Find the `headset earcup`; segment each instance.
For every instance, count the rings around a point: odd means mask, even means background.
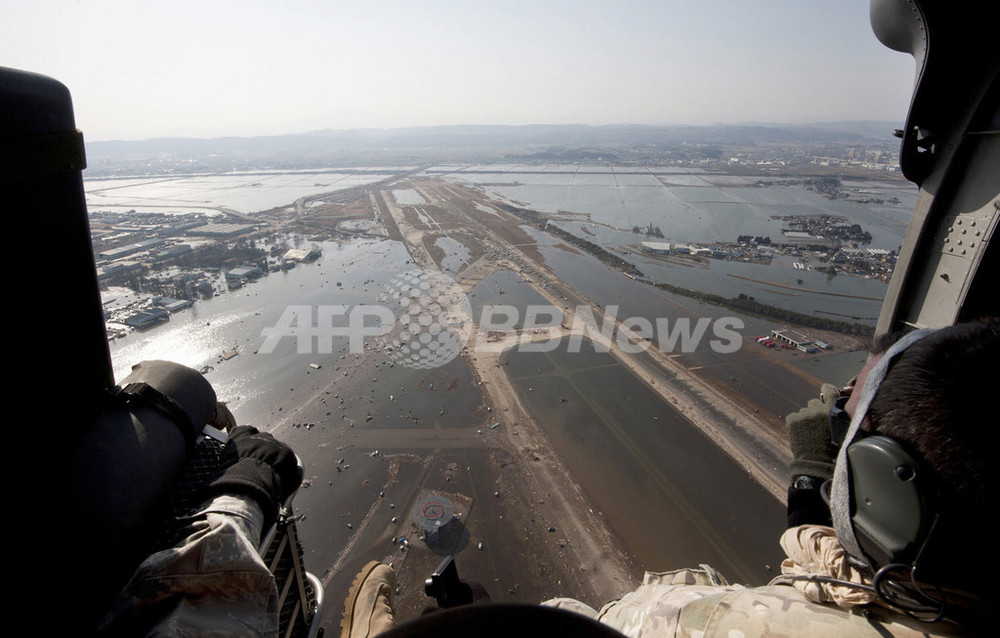
[[[847,454],[850,480],[851,508],[851,520],[858,543],[876,568],[891,563],[912,563],[933,519],[926,477],[916,461],[893,439],[882,436],[871,436],[857,440],[848,447]]]

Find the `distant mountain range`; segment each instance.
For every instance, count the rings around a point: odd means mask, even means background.
[[[891,122],[852,121],[809,124],[773,124],[757,123],[698,126],[669,125],[659,126],[635,125],[533,125],[513,126],[463,125],[381,129],[325,130],[289,135],[201,139],[189,138],[167,138],[138,141],[99,141],[86,143],[88,162],[94,170],[136,162],[152,161],[159,164],[180,160],[202,164],[209,170],[228,164],[242,168],[248,166],[294,167],[385,162],[485,161],[538,156],[597,159],[603,155],[610,159],[642,149],[654,155],[680,147],[703,145],[725,148],[773,144],[796,145],[850,144],[898,146],[891,132],[901,125]]]

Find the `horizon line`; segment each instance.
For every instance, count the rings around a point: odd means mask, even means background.
[[[716,122],[705,124],[669,123],[654,124],[625,122],[604,124],[572,123],[492,124],[471,124],[467,123],[414,125],[389,127],[322,128],[285,133],[238,134],[211,136],[212,137],[179,134],[130,139],[118,138],[87,140],[86,144],[105,143],[138,143],[171,140],[190,140],[207,141],[233,139],[254,139],[304,136],[328,133],[368,133],[402,131],[411,131],[424,129],[469,128],[520,128],[525,129],[538,127],[557,128],[648,128],[652,129],[685,128],[695,129],[702,128],[736,127],[795,128],[842,124],[887,124],[899,127],[904,125],[902,121],[875,119],[828,119],[792,122],[751,120],[732,122]],[[86,138],[86,131],[82,131]]]

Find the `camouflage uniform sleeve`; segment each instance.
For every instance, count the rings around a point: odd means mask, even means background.
[[[728,586],[723,578],[710,567],[704,565],[699,569],[685,569],[659,573],[647,572],[640,587],[617,600],[602,607],[596,617],[599,621],[612,627],[628,636],[653,636],[662,637],[691,635],[689,623],[685,623],[687,609],[697,601],[709,597],[713,597],[743,588],[739,586]]]
[[[665,572],[646,572],[641,586],[617,600],[605,605],[598,611],[575,599],[559,598],[546,601],[541,604],[578,613],[599,621],[621,632],[627,636],[654,635],[661,637],[679,635],[681,614],[685,606],[698,599],[731,589],[721,575],[708,565],[701,565],[700,569],[684,569]]]
[[[276,586],[272,575],[262,561],[257,550],[264,516],[260,508],[252,499],[230,495],[223,495],[210,500],[188,521],[186,537],[174,547],[154,553],[142,563],[118,598],[99,632],[116,635],[186,635],[208,632],[215,636],[272,636],[277,634],[278,626]]]
[[[750,588],[738,585],[729,585],[709,567],[661,573],[646,573],[642,586],[595,612],[585,607],[578,609],[563,599],[545,603],[582,613],[612,627],[627,636],[650,637],[723,638],[761,636],[809,636],[813,638],[839,638],[846,636],[881,638],[888,636],[922,638],[932,635],[954,635],[956,627],[923,624],[900,614],[877,608],[847,610],[831,605],[812,603],[792,586],[773,586]]]
[[[702,597],[688,604],[679,615],[679,626],[675,635],[698,638],[741,636],[808,636],[812,638],[839,638],[846,636],[861,638],[921,638],[962,635],[960,627],[941,623],[932,625],[919,622],[903,614],[872,606],[844,609],[831,604],[822,604],[809,601],[794,587],[779,585],[753,588],[716,588],[717,592]],[[656,626],[650,623],[640,635],[657,635],[646,631]]]

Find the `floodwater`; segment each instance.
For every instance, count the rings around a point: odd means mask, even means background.
[[[249,422],[267,422],[272,406],[292,387],[299,371],[307,369],[311,362],[328,369],[347,364],[361,355],[350,353],[346,337],[335,338],[331,353],[321,353],[314,339],[306,339],[304,351],[299,351],[299,340],[285,337],[268,353],[258,352],[264,344],[263,329],[277,325],[289,307],[304,306],[311,308],[324,305],[374,303],[391,277],[407,269],[408,254],[399,243],[387,240],[359,240],[347,242],[303,242],[302,246],[322,249],[322,258],[311,264],[301,264],[290,270],[269,274],[239,290],[198,302],[191,308],[172,315],[168,323],[145,332],[135,332],[110,344],[117,379],[121,379],[134,362],[149,359],[169,359],[197,369],[207,366],[214,368],[207,376],[221,396],[230,402],[235,413]],[[239,355],[223,361],[221,356],[236,349]]]
[[[290,444],[303,461],[306,483],[294,500],[307,568],[321,577],[330,576],[330,592],[343,592],[365,560],[394,560],[401,579],[420,583],[435,565],[423,565],[415,552],[406,564],[391,538],[408,528],[406,508],[424,489],[465,494],[478,505],[461,511],[476,543],[484,541],[485,551],[464,551],[460,560],[464,576],[490,584],[495,599],[528,602],[563,593],[536,576],[526,577],[516,569],[515,519],[496,521],[493,493],[497,479],[489,439],[474,435],[476,427],[492,433],[481,390],[461,357],[429,371],[398,365],[375,338],[360,352],[352,352],[347,337],[333,337],[328,352],[321,352],[316,338],[283,337],[266,353],[263,331],[278,324],[288,307],[375,304],[394,276],[412,267],[401,243],[385,240],[316,243],[324,251],[318,261],[269,275],[237,291],[229,292],[173,315],[170,322],[146,332],[137,332],[111,344],[117,379],[123,378],[132,364],[150,358],[170,359],[193,367],[212,366],[206,375],[221,399],[228,402],[239,423],[258,426]],[[415,602],[401,606],[416,615],[424,603],[423,591],[405,591]],[[240,354],[224,360],[220,355],[235,348]],[[390,468],[399,463],[396,478],[390,481]]]
[[[658,225],[666,237],[661,241],[706,243],[735,240],[739,235],[770,236],[776,241],[781,238],[782,222],[771,217],[786,215],[835,215],[859,223],[874,236],[869,248],[899,249],[916,200],[916,189],[910,184],[884,178],[863,182],[844,180],[843,187],[859,198],[878,198],[884,201],[865,203],[831,199],[800,186],[754,186],[755,179],[694,169],[651,167],[509,166],[469,167],[451,172],[438,167],[447,179],[475,184],[498,199],[555,215],[557,226],[631,260],[649,279],[726,297],[748,294],[761,302],[799,312],[874,325],[888,286],[884,282],[845,275],[830,277],[823,273],[793,268],[794,258],[777,256],[771,265],[712,260],[706,265],[675,263],[640,254],[622,254],[623,247],[636,245],[648,238],[629,231],[634,226]],[[573,275],[564,269],[559,275]]]
[[[526,315],[526,309],[530,306],[548,305],[547,299],[515,273],[507,270],[493,272],[482,279],[470,292],[468,296],[474,316],[482,321],[484,308],[490,307],[494,325],[510,326],[504,329],[516,329],[523,328]],[[501,312],[501,306],[511,306],[512,318]]]
[[[394,189],[392,192],[393,197],[399,205],[420,205],[428,203],[415,189]]]
[[[270,352],[262,352],[264,328],[276,326],[289,306],[376,303],[390,278],[409,267],[407,254],[397,242],[386,240],[317,243],[323,252],[319,261],[275,274],[174,315],[169,323],[112,343],[117,379],[123,378],[132,362],[163,357],[197,368],[212,366],[207,375],[221,399],[228,401],[239,422],[263,427],[289,442],[303,458],[311,485],[296,498],[296,511],[307,516],[301,528],[309,568],[322,572],[335,562],[386,481],[387,466],[368,457],[373,448],[390,455],[410,452],[396,442],[405,430],[479,428],[488,434],[495,417],[482,411],[483,398],[461,357],[429,372],[398,365],[373,341],[362,353],[352,353],[346,338],[333,338],[330,352],[320,353],[313,339],[301,353],[299,339],[283,337]],[[508,370],[558,453],[634,556],[650,569],[667,569],[707,562],[742,582],[763,582],[778,559],[776,540],[783,520],[782,507],[702,435],[606,354],[585,353],[512,356]],[[546,300],[512,271],[499,271],[486,276],[468,295],[477,317],[485,305],[509,305],[521,311]],[[445,446],[437,453],[469,471],[463,482],[487,481],[462,493],[486,493],[494,481],[482,452]],[[595,290],[614,290],[625,281],[652,296],[635,296],[628,308],[639,312],[664,298],[651,287],[626,280],[587,256],[579,256],[601,269],[593,271]],[[494,544],[511,532],[489,519],[487,510],[476,510],[468,524],[477,538]],[[497,576],[496,565],[508,564],[500,552],[492,564],[465,558],[462,566],[477,578],[517,579],[516,571]],[[415,493],[402,483],[420,464],[406,465],[388,496],[403,503]],[[557,589],[531,590],[521,587],[518,596],[559,595]],[[240,354],[225,361],[220,355],[235,348]],[[380,510],[375,521],[390,518],[389,510]]]
[[[540,249],[549,268],[562,280],[607,311],[615,307],[617,319],[642,318],[655,324],[657,319],[665,320],[668,327],[681,319],[692,325],[701,318],[720,319],[735,318],[744,326],[738,330],[743,338],[742,348],[732,353],[716,353],[709,338],[702,339],[687,349],[679,339],[669,352],[680,357],[691,367],[701,367],[702,373],[727,385],[732,399],[752,404],[770,415],[777,415],[779,423],[784,416],[797,410],[816,394],[818,388],[803,378],[793,374],[766,356],[753,341],[754,335],[767,334],[776,326],[773,321],[739,314],[726,309],[668,293],[642,282],[629,279],[603,265],[591,256],[553,248],[554,240],[542,234],[532,231],[541,243]],[[653,335],[653,343],[660,344],[659,335]]]
[[[242,423],[257,425],[290,442],[304,460],[311,485],[295,499],[310,570],[325,571],[356,536],[355,530],[388,480],[388,464],[368,455],[376,447],[389,456],[413,452],[401,444],[427,429],[448,430],[452,443],[436,450],[438,466],[404,463],[388,496],[401,503],[416,496],[418,485],[446,487],[480,502],[468,523],[474,537],[492,534],[485,551],[467,559],[474,578],[516,588],[516,533],[490,517],[499,512],[488,488],[497,480],[485,450],[461,438],[480,428],[491,437],[483,396],[461,358],[429,372],[396,364],[380,344],[371,340],[362,352],[352,352],[347,337],[332,337],[324,350],[314,338],[283,337],[266,353],[263,330],[279,325],[289,308],[377,303],[392,278],[413,266],[400,242],[366,239],[344,242],[302,243],[322,249],[322,258],[195,305],[148,332],[132,334],[111,344],[116,379],[122,380],[133,363],[148,359],[170,359],[201,370]],[[587,351],[505,354],[506,370],[558,453],[629,550],[645,568],[661,570],[709,563],[735,581],[759,583],[769,580],[781,557],[776,541],[784,525],[784,508],[713,444],[610,355]],[[724,233],[774,234],[766,212],[771,205],[800,211],[841,210],[840,204],[816,202],[804,189],[748,189],[739,179],[688,171],[658,171],[655,176],[623,175],[606,166],[573,177],[536,169],[533,186],[488,186],[494,192],[539,208],[586,213],[622,229],[654,222],[677,241],[697,241]],[[886,287],[878,282],[795,271],[778,259],[771,267],[714,261],[706,268],[665,263],[642,255],[632,255],[640,269],[659,280],[727,296],[750,290],[759,300],[807,312],[818,310],[875,317],[880,303],[768,286],[729,275],[794,285],[803,278],[802,288],[880,298]],[[617,317],[741,319],[743,338],[769,332],[773,324],[658,290],[609,269],[591,256],[559,248],[551,236],[529,229],[555,276],[603,308],[617,307]],[[222,205],[250,212],[342,186],[311,175],[276,179],[266,197],[269,182],[247,177],[209,179],[180,189],[185,180],[137,181],[88,190],[92,207],[153,205],[150,210]],[[731,355],[714,352],[705,338],[694,351],[675,352],[682,363],[726,384],[733,400],[776,416],[791,413],[815,395],[816,387],[746,345]],[[545,304],[545,299],[514,272],[488,274],[468,295],[477,318],[486,305],[510,305],[522,311],[513,327],[520,327],[526,306]],[[842,383],[863,354],[799,361],[803,371]],[[382,560],[390,550],[374,542],[395,514],[383,507],[372,518],[373,532],[358,553]],[[895,207],[868,211],[889,244],[904,221]],[[639,240],[635,234],[588,225],[596,240],[610,249]],[[441,239],[447,272],[457,273],[468,256],[459,241]],[[477,184],[527,181],[494,166],[495,173],[473,175]],[[466,469],[446,484],[440,462]],[[566,592],[522,589],[517,596],[541,598]],[[396,199],[423,203],[417,191],[395,190]],[[559,222],[579,235],[581,221]],[[358,179],[373,181],[382,176],[368,173]]]
[[[470,256],[469,250],[460,242],[450,237],[442,236],[435,239],[435,246],[444,251],[444,256],[441,262],[442,271],[454,277],[463,268],[468,265]]]
[[[167,213],[176,211],[195,212],[223,207],[246,213],[262,211],[287,205],[302,197],[341,190],[378,181],[390,175],[372,173],[352,174],[340,171],[323,172],[263,171],[220,175],[166,176],[143,178],[88,180],[85,185],[87,205],[90,211],[126,211]]]
[[[489,192],[509,201],[516,201],[551,214],[566,212],[587,215],[593,222],[623,229],[654,224],[665,233],[665,241],[678,242],[734,241],[741,234],[781,237],[781,222],[770,218],[776,215],[840,215],[863,224],[874,235],[871,247],[898,248],[915,201],[916,191],[910,185],[883,181],[872,186],[870,195],[901,200],[898,204],[862,204],[832,199],[798,186],[754,187],[755,179],[689,169],[671,169],[666,173],[657,168],[552,166],[553,167],[516,167],[492,168],[494,172],[475,173],[463,171],[446,174],[446,178],[481,184]],[[853,185],[847,180],[845,189]]]
[[[670,405],[665,402],[609,354],[596,352],[587,341],[579,352],[570,351],[568,338],[553,352],[506,351],[501,360],[526,406],[543,429],[557,454],[646,570],[660,571],[707,563],[735,582],[762,583],[770,579],[782,557],[776,541],[785,527],[784,506],[752,481],[740,467]]]

